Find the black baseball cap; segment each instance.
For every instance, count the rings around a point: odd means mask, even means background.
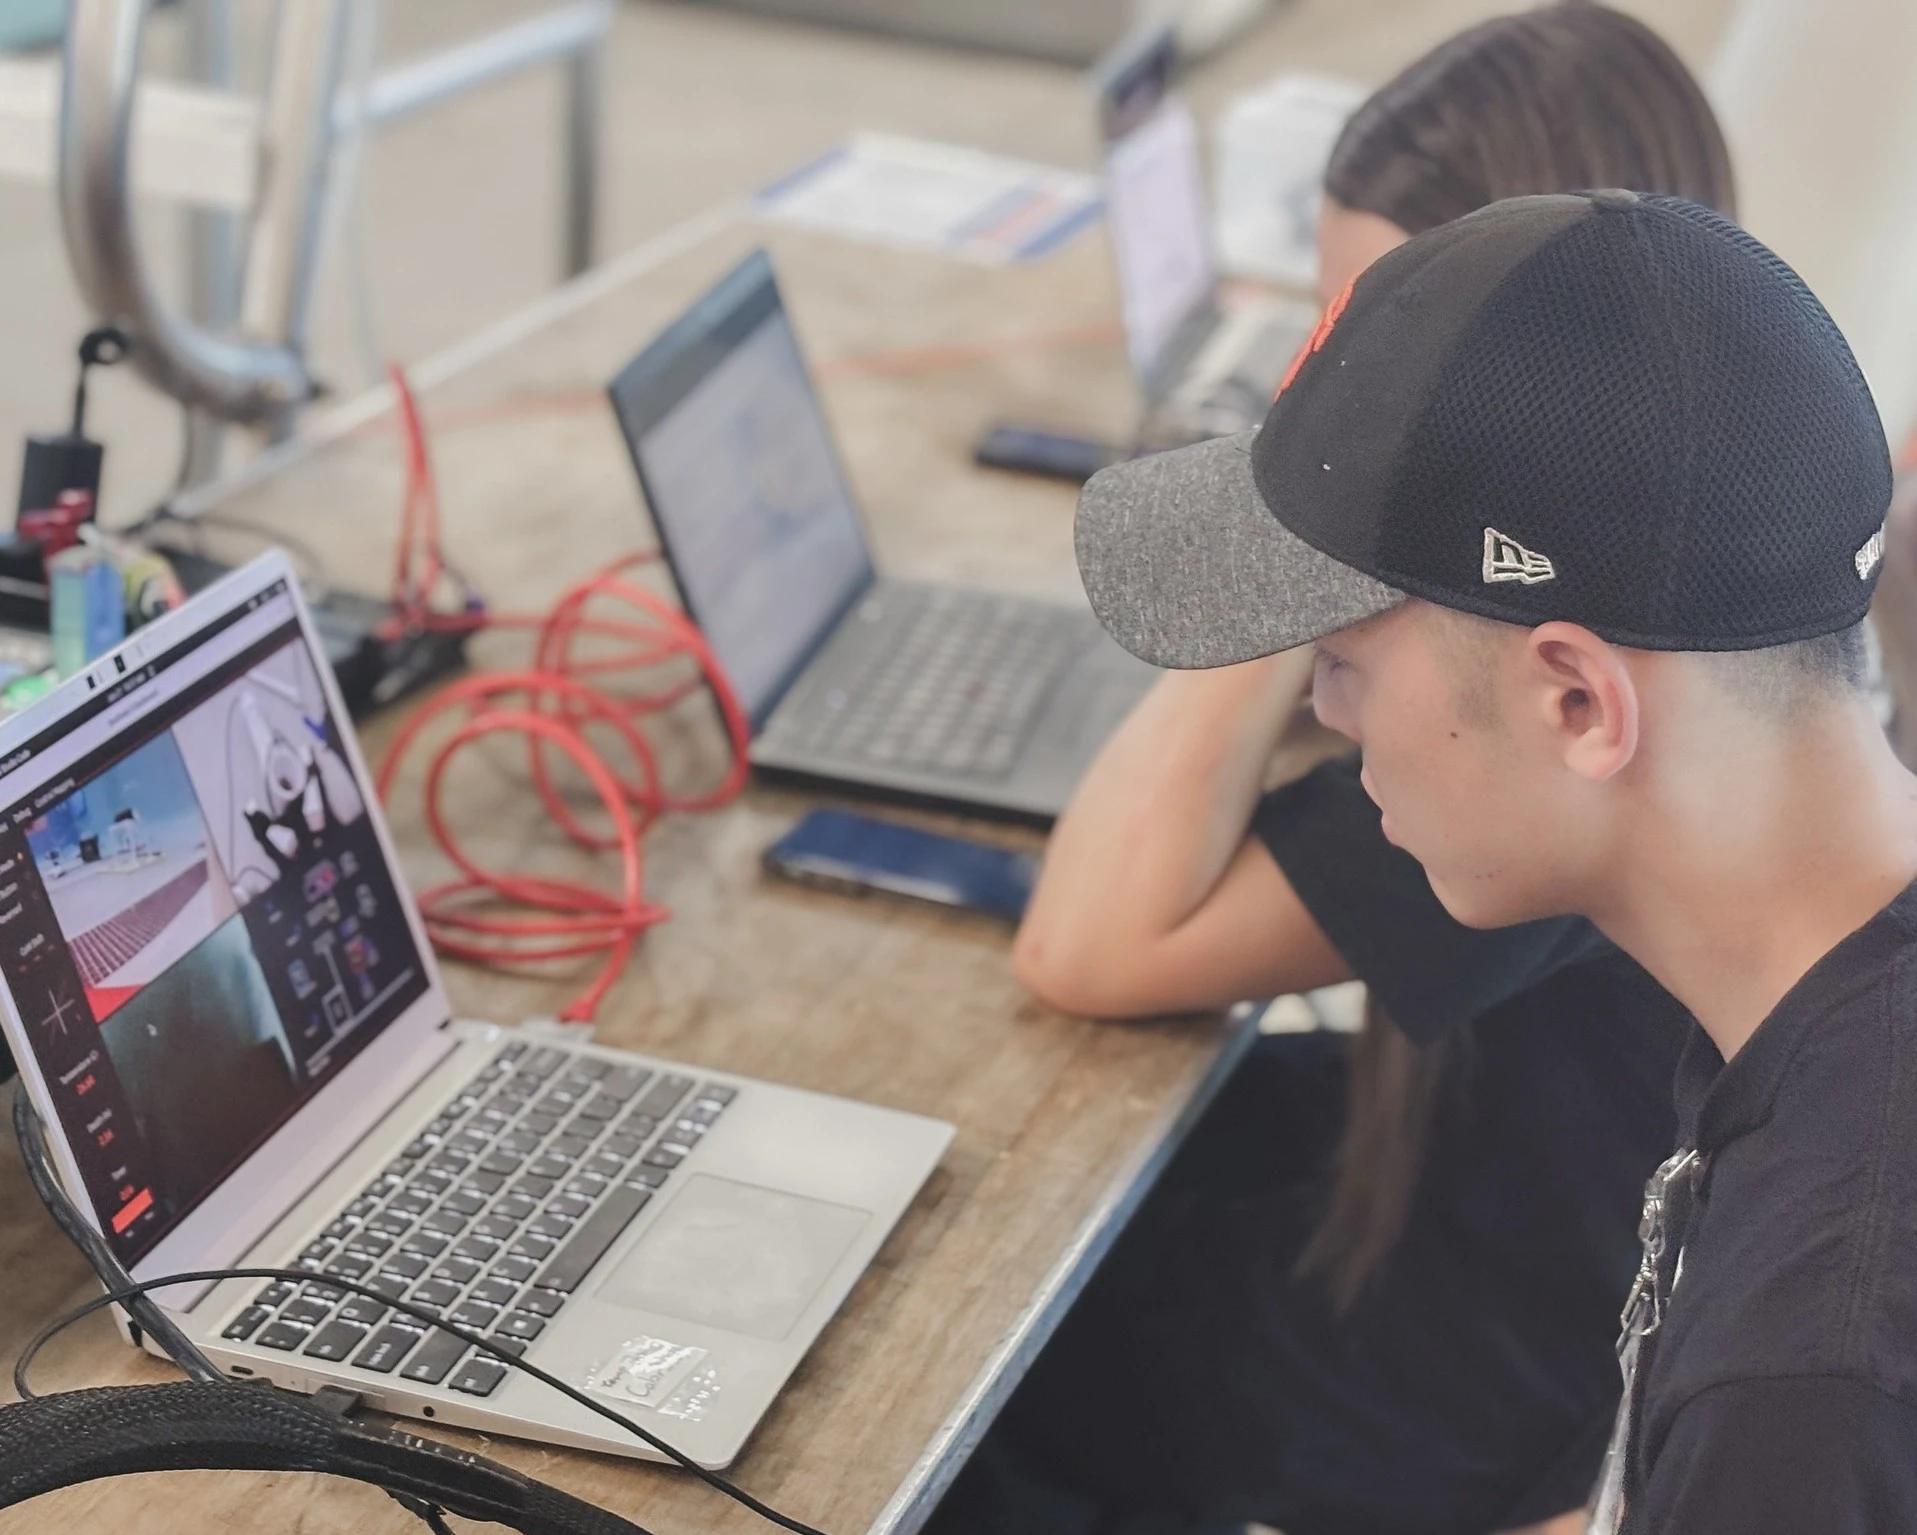
[[[1681,198],[1597,191],[1508,199],[1415,238],[1375,262],[1328,310],[1257,430],[1103,469],[1084,486],[1075,528],[1079,563],[1094,610],[1121,645],[1154,664],[1188,669],[1231,664],[1294,647],[1384,612],[1410,596],[1517,625],[1569,619],[1616,643],[1650,650],[1753,650],[1833,632],[1862,619],[1874,589],[1892,480],[1886,441],[1871,393],[1841,333],[1798,276],[1768,249],[1723,217]]]

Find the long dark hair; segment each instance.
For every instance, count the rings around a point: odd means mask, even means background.
[[[1350,119],[1335,146],[1325,178],[1326,195],[1349,209],[1377,214],[1414,235],[1507,196],[1613,186],[1682,195],[1734,217],[1735,195],[1727,147],[1701,88],[1668,46],[1643,23],[1588,0],[1566,1],[1473,26],[1421,58],[1370,97]],[[1356,1299],[1399,1238],[1411,1205],[1433,1117],[1447,1109],[1439,1091],[1464,1047],[1455,1040],[1419,1049],[1373,1003],[1353,1053],[1347,1118],[1328,1206],[1296,1269],[1322,1282],[1341,1311]]]

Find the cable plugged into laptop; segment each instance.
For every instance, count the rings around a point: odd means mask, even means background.
[[[311,1270],[270,1265],[199,1270],[135,1281],[62,1189],[40,1122],[24,1092],[16,1091],[12,1120],[29,1178],[53,1219],[89,1260],[105,1292],[51,1320],[23,1347],[12,1372],[19,1403],[0,1408],[0,1509],[82,1482],[154,1469],[301,1470],[345,1476],[381,1487],[439,1535],[451,1535],[445,1513],[505,1524],[528,1535],[649,1535],[642,1527],[482,1457],[356,1418],[357,1395],[333,1387],[307,1398],[260,1383],[229,1382],[150,1296],[163,1289],[249,1278],[310,1283]],[[48,1343],[75,1323],[110,1306],[119,1306],[189,1375],[190,1381],[168,1385],[93,1389],[39,1397],[30,1384],[31,1365]],[[422,1329],[442,1331],[522,1372],[631,1434],[739,1505],[794,1535],[823,1535],[817,1529],[777,1511],[610,1406],[533,1365],[511,1349],[442,1315],[359,1282],[329,1274],[327,1285],[370,1299],[409,1317]]]

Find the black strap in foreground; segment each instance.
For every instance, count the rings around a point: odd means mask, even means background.
[[[482,1457],[400,1431],[347,1419],[303,1398],[263,1384],[185,1383],[73,1391],[0,1407],[0,1509],[64,1487],[108,1477],[165,1470],[302,1471],[343,1476],[443,1508],[464,1518],[494,1522],[530,1535],[648,1535],[640,1526]]]

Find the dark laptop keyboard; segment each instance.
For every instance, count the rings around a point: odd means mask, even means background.
[[[223,1337],[485,1397],[508,1373],[503,1363],[368,1297],[346,1294],[324,1280],[345,1277],[445,1317],[519,1355],[538,1337],[609,1248],[733,1100],[734,1089],[549,1047],[514,1041],[484,1067],[417,1140],[355,1198],[291,1266],[313,1271],[313,1282],[269,1284],[224,1328]]]
[[[987,778],[1007,775],[1049,690],[1087,643],[1087,620],[1074,610],[984,594],[933,589],[919,608],[875,638],[862,665],[812,699],[788,740],[794,745],[830,756],[888,766]]]

